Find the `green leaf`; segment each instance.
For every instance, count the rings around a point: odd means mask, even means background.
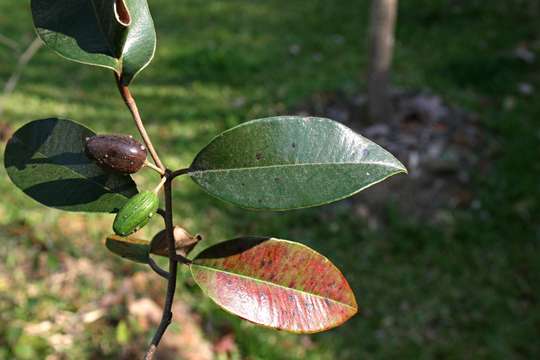
[[[231,240],[212,247],[204,251],[196,257],[191,265],[191,270],[195,280],[205,293],[224,309],[249,321],[266,326],[298,333],[313,333],[323,331],[338,326],[346,321],[358,311],[353,292],[341,272],[327,259],[313,250],[300,244],[280,239],[247,237]]]
[[[189,174],[193,180],[209,193],[221,199],[243,207],[254,209],[283,210],[310,207],[325,204],[345,198],[398,173],[406,172],[405,167],[386,150],[342,125],[329,119],[304,117],[273,117],[248,122],[224,132],[215,138],[198,154],[190,168]]]
[[[106,240],[105,244],[108,250],[112,252],[117,255],[132,261],[145,264],[149,262],[148,261],[150,250],[150,242],[146,240],[129,237],[123,237],[115,235],[110,235]]]
[[[130,177],[105,172],[86,156],[84,149],[85,139],[96,134],[82,125],[69,120],[50,118],[30,122],[15,132],[6,147],[4,161],[7,172],[14,184],[35,200],[47,206],[69,211],[102,212],[114,212],[123,206],[127,200],[137,193],[136,185]]]
[[[125,85],[130,83],[136,75],[146,67],[152,60],[154,56],[156,47],[156,34],[153,21],[146,0],[126,0],[126,2],[131,14],[132,22],[128,30],[127,40],[124,45],[123,52],[121,59],[122,63],[122,79]]]
[[[156,43],[156,36],[154,26],[146,0],[32,0],[31,5],[34,23],[38,34],[45,44],[65,58],[82,63],[109,68],[121,75],[124,83],[128,85],[140,71],[149,64],[154,55]]]

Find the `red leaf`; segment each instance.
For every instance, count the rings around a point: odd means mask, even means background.
[[[239,238],[222,243],[205,250],[196,258],[191,266],[192,274],[203,291],[225,310],[258,324],[298,333],[311,333],[323,331],[340,325],[354,315],[358,309],[352,290],[341,272],[327,259],[310,248],[295,242],[270,238]]]

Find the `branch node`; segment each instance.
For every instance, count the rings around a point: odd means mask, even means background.
[[[190,170],[189,168],[183,168],[185,169],[180,169],[175,171],[170,174],[171,179],[188,174]]]

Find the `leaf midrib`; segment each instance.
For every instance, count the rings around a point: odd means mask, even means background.
[[[372,162],[360,162],[356,163],[348,162],[322,163],[307,163],[285,164],[272,165],[262,166],[256,166],[236,168],[209,169],[203,170],[190,170],[190,174],[217,172],[239,171],[254,170],[277,168],[298,167],[321,166],[334,166],[371,165],[375,165],[392,169],[394,169],[397,171],[406,171],[402,168],[388,163],[380,162]]]
[[[207,271],[219,272],[235,276],[256,282],[263,283],[267,285],[276,287],[300,293],[305,295],[327,300],[350,309],[356,312],[358,308],[334,299],[322,296],[317,294],[313,294],[305,291],[292,288],[266,280],[250,277],[246,275],[235,273],[230,271],[213,268],[205,265],[198,264],[194,262],[190,265],[193,266],[203,268],[209,270]]]

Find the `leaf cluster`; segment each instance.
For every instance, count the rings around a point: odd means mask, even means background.
[[[219,134],[198,153],[188,168],[174,171],[167,169],[160,172],[161,180],[153,192],[158,193],[164,183],[170,184],[178,176],[188,176],[210,195],[247,209],[277,211],[319,206],[346,198],[395,174],[406,172],[405,167],[386,150],[337,122],[323,118],[286,116],[252,120]],[[299,333],[312,333],[338,326],[357,312],[357,304],[353,293],[342,273],[324,256],[299,243],[268,237],[242,237],[224,242],[209,248],[190,260],[187,256],[199,239],[181,231],[173,230],[166,220],[166,230],[150,241],[130,236],[110,235],[104,244],[112,252],[128,260],[147,264],[171,281],[173,274],[157,269],[152,256],[166,256],[172,261],[180,261],[189,266],[194,279],[204,292],[225,310],[258,324]],[[108,213],[137,218],[137,225],[147,223],[156,210],[153,203],[149,214],[136,214],[141,207],[132,203],[146,190],[140,192],[130,175],[116,172],[101,166],[86,151],[87,140],[97,134],[83,125],[68,119],[51,118],[31,121],[15,132],[5,148],[5,167],[12,182],[26,194],[43,205],[67,211]],[[110,69],[115,72],[121,86],[127,87],[152,59],[156,44],[156,35],[146,0],[32,0],[32,13],[37,32],[46,45],[67,59]],[[166,233],[175,235],[175,249],[167,248],[163,243]],[[156,211],[172,219],[169,208]]]

